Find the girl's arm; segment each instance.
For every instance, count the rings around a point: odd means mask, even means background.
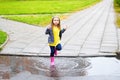
[[[67,27],[68,26],[65,27],[59,32],[64,33],[66,31]]]
[[[50,34],[50,31],[51,27],[49,25],[47,29],[46,28],[45,34]]]
[[[63,28],[60,32],[61,33],[63,33],[67,30]]]
[[[62,33],[66,32],[65,31],[65,29],[64,29],[60,30],[59,36],[61,40],[62,37]]]
[[[45,32],[45,34],[50,34],[50,30],[47,28]]]
[[[61,30],[60,31],[59,36],[61,40],[62,37],[62,33],[64,33],[66,31],[67,27],[66,27]]]

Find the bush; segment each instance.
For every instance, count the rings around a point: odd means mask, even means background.
[[[116,2],[120,7],[120,0],[116,0]]]
[[[120,0],[114,0],[114,7],[116,14],[116,26],[120,28]]]

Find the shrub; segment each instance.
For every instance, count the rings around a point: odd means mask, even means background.
[[[116,2],[120,7],[120,0],[116,0]]]

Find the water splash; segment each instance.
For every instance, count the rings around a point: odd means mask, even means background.
[[[46,75],[51,76],[51,73],[55,75],[53,76],[57,76],[55,77],[60,76],[71,76],[69,75],[75,76],[73,75],[78,76],[78,75],[81,76],[86,75],[86,70],[90,65],[90,64],[87,59],[79,58],[55,58],[55,66],[50,66],[50,59],[48,58],[36,58],[38,59],[33,59],[35,60],[34,67],[38,70],[49,74]],[[57,75],[54,74],[55,72],[56,74]],[[59,76],[58,74],[59,72]]]

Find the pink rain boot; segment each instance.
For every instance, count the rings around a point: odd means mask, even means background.
[[[51,65],[54,65],[54,57],[51,57]]]

